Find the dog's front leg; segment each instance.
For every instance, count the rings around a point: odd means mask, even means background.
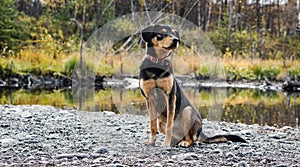
[[[149,108],[150,123],[150,127],[151,133],[150,140],[145,143],[146,145],[150,145],[154,146],[155,144],[155,140],[157,133],[157,113],[155,107],[151,98],[148,101],[147,99],[148,110]]]
[[[175,112],[175,106],[176,96],[174,96],[170,99],[169,100],[169,96],[166,96],[168,102],[166,108],[167,106],[167,116],[166,131],[166,135],[163,145],[163,147],[170,147],[172,135],[173,126],[174,122]]]

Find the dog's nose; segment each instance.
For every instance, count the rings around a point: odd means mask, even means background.
[[[176,43],[180,41],[176,38],[173,38],[173,43]]]

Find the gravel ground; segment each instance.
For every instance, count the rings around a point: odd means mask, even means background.
[[[161,146],[163,139],[163,135],[158,135],[157,146],[153,147],[144,145],[149,135],[148,118],[144,116],[123,114],[119,115],[109,112],[81,112],[74,110],[64,110],[49,106],[18,106],[2,105],[0,108],[0,166],[229,166],[243,167],[248,166],[300,166],[300,134],[299,129],[295,129],[291,127],[284,127],[279,129],[268,126],[237,124],[221,122],[212,122],[204,120],[204,126],[205,132],[209,135],[217,133],[228,133],[239,134],[249,142],[247,143],[229,143],[211,144],[197,143],[189,148],[171,147],[173,148],[162,148]]]

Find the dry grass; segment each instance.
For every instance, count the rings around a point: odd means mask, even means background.
[[[64,70],[63,69],[63,65],[64,61],[67,57],[67,55],[62,54],[50,56],[45,55],[42,51],[40,51],[33,49],[27,49],[25,50],[21,50],[19,54],[16,56],[1,57],[0,60],[0,64],[1,66],[6,68],[10,68],[12,61],[13,63],[13,72],[20,73],[44,74],[50,71],[55,72]]]
[[[227,70],[246,78],[247,79],[251,79],[251,77],[254,79],[260,79],[265,76],[269,78],[270,77],[270,73],[274,73],[273,74],[275,78],[274,79],[280,80],[284,80],[286,77],[289,70],[292,78],[296,76],[295,75],[299,76],[300,74],[300,61],[294,60],[294,61],[278,59],[275,60],[271,59],[267,60],[257,59],[248,59],[236,58],[238,59],[230,58],[223,58],[222,62]]]
[[[190,75],[195,73],[208,76],[215,72],[223,76],[225,75],[225,71],[229,71],[231,75],[237,75],[239,79],[258,80],[273,75],[273,78],[279,80],[284,80],[289,70],[292,78],[300,75],[300,60],[294,60],[294,61],[279,59],[271,59],[267,60],[257,59],[253,59],[233,58],[229,56],[224,56],[221,60],[219,57],[202,54],[203,55],[196,54],[190,49],[182,47],[176,51],[176,55],[173,57],[173,61],[176,75],[182,75],[180,74]],[[78,61],[74,58],[79,56],[79,52],[74,52],[71,54],[67,55],[63,53],[57,54],[44,53],[46,52],[31,48],[22,49],[17,56],[0,57],[0,73],[9,70],[13,60],[13,72],[20,73],[46,74],[49,72],[59,72],[66,73],[70,75],[72,70]],[[86,60],[92,64],[97,75],[108,76],[114,75],[116,73],[128,74],[133,75],[138,75],[138,67],[144,53],[140,51],[137,51],[129,54],[125,53],[114,55],[110,53],[105,53],[105,55],[91,56],[87,55]]]

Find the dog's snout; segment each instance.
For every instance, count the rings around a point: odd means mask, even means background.
[[[173,43],[175,43],[179,42],[178,38],[173,38]]]

